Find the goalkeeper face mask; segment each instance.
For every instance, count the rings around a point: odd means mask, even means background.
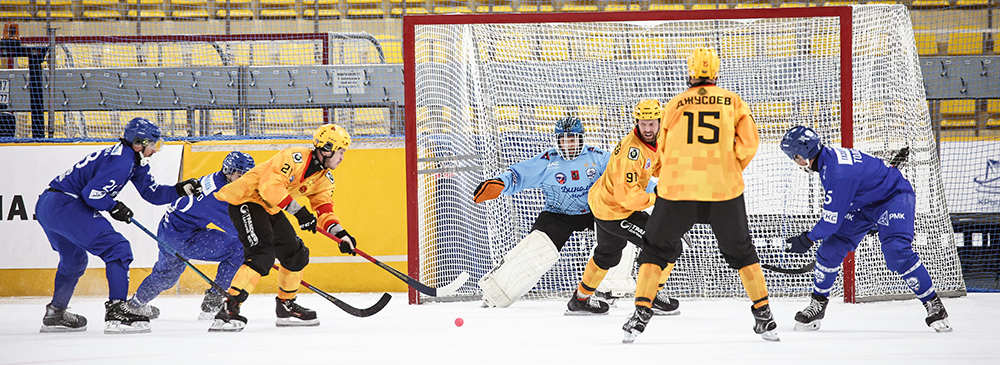
[[[558,152],[566,160],[573,160],[579,156],[582,151],[583,143],[582,135],[577,133],[561,133],[556,136]]]

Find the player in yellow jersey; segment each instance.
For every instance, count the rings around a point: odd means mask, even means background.
[[[636,104],[633,110],[635,128],[619,142],[611,156],[605,172],[589,190],[588,202],[596,222],[597,245],[593,256],[588,262],[575,294],[568,302],[566,315],[608,314],[609,305],[593,296],[610,268],[620,264],[623,252],[629,240],[639,246],[650,214],[642,211],[655,203],[656,194],[647,190],[652,176],[659,174],[660,166],[657,156],[657,142],[663,110],[660,102],[654,99],[645,99]],[[679,302],[660,292],[653,298],[652,309],[655,314],[678,314]],[[632,261],[621,264],[632,265]]]
[[[636,285],[636,311],[623,327],[625,333],[623,342],[630,343],[644,330],[652,315],[651,303],[658,284],[681,255],[682,247],[681,237],[697,222],[711,225],[721,253],[730,267],[737,269],[744,287],[753,303],[751,309],[755,321],[754,330],[766,340],[778,341],[775,322],[769,308],[767,288],[755,249],[751,240],[743,195],[744,185],[742,173],[756,153],[759,141],[757,128],[747,105],[740,96],[715,84],[719,73],[720,60],[714,49],[698,47],[688,57],[689,89],[673,98],[665,105],[658,145],[660,168],[656,202],[647,226],[638,260],[640,266]]]
[[[293,147],[281,151],[265,162],[257,165],[241,177],[223,187],[215,194],[216,198],[230,204],[229,213],[244,248],[244,262],[234,276],[225,305],[208,331],[241,332],[248,320],[240,314],[240,307],[257,284],[260,278],[267,275],[276,259],[282,264],[278,272],[279,292],[276,299],[277,326],[318,326],[319,322],[316,312],[295,303],[296,294],[309,258],[309,251],[296,234],[292,225],[281,211],[285,210],[296,217],[301,230],[316,233],[318,218],[294,199],[301,197],[307,198],[311,207],[319,214],[318,225],[343,240],[338,248],[344,253],[354,254],[355,239],[345,231],[333,209],[331,195],[335,185],[331,170],[338,168],[351,142],[350,136],[344,129],[334,124],[319,126],[314,135],[312,147]]]

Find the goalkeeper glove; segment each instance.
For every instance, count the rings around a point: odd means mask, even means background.
[[[786,239],[785,252],[806,253],[813,244],[812,240],[807,237],[807,232],[801,233],[803,234]]]
[[[474,202],[478,204],[484,201],[491,200],[497,198],[505,187],[504,181],[495,178],[484,181],[474,190]]]

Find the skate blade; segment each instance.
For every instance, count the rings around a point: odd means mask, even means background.
[[[131,324],[131,325],[122,323],[119,321],[106,321],[104,332],[106,334],[123,334],[146,333],[152,332],[149,323],[149,322],[138,321]]]
[[[640,332],[639,331],[631,330],[624,330],[624,336],[622,342],[622,343],[626,344],[630,344],[634,342]]]
[[[564,312],[565,317],[566,316],[590,316],[607,315],[610,313],[607,311],[598,313],[585,311],[572,311],[568,310]]]
[[[310,320],[302,320],[294,318],[277,318],[275,323],[277,327],[310,327],[319,326],[320,322],[318,318]]]
[[[796,322],[794,327],[794,331],[816,331],[820,328],[821,320],[817,320],[807,323]]]
[[[780,342],[780,338],[775,330],[769,330],[771,331],[766,331],[760,334],[762,338],[763,339],[769,341],[776,342]]]
[[[39,333],[49,333],[72,332],[79,332],[86,331],[87,327],[85,325],[81,327],[75,328],[57,325],[55,326],[47,326],[43,325],[40,329]]]
[[[933,322],[930,326],[937,332],[939,333],[943,333],[952,332],[952,327],[951,329],[950,324],[947,319],[944,319]]]
[[[198,317],[198,320],[201,321],[214,320],[215,316],[217,315],[218,311],[214,312],[201,312]]]
[[[213,323],[208,330],[210,332],[239,332],[243,330],[246,324],[246,323],[239,321],[234,320],[226,321],[219,319],[215,319]]]
[[[652,311],[653,315],[658,316],[662,316],[679,315],[680,313],[679,309],[676,309],[672,311],[666,311],[657,309],[653,309]]]

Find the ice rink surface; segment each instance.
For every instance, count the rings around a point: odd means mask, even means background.
[[[482,309],[479,302],[435,303],[408,306],[405,293],[393,293],[393,299],[385,309],[369,318],[353,318],[315,294],[301,294],[297,302],[318,312],[322,324],[318,327],[276,328],[273,294],[252,295],[242,308],[250,323],[241,333],[208,333],[209,321],[197,321],[201,296],[163,295],[152,302],[163,311],[148,334],[110,335],[103,334],[103,297],[75,297],[71,303],[71,311],[88,317],[87,332],[50,334],[38,333],[47,298],[0,298],[0,364],[266,364],[618,364],[938,364],[1000,364],[1000,294],[972,294],[959,298],[943,298],[954,332],[938,334],[924,324],[925,309],[917,300],[854,304],[844,304],[841,298],[832,299],[819,332],[793,332],[794,314],[808,303],[802,299],[775,299],[772,303],[781,342],[766,342],[752,331],[753,321],[747,299],[701,300],[681,299],[680,316],[656,316],[634,344],[622,344],[622,326],[634,308],[630,300],[618,301],[606,316],[564,316],[565,301],[521,301],[506,309]],[[340,299],[358,308],[375,304],[380,294],[332,293]],[[455,326],[456,317],[464,318],[464,327]]]

